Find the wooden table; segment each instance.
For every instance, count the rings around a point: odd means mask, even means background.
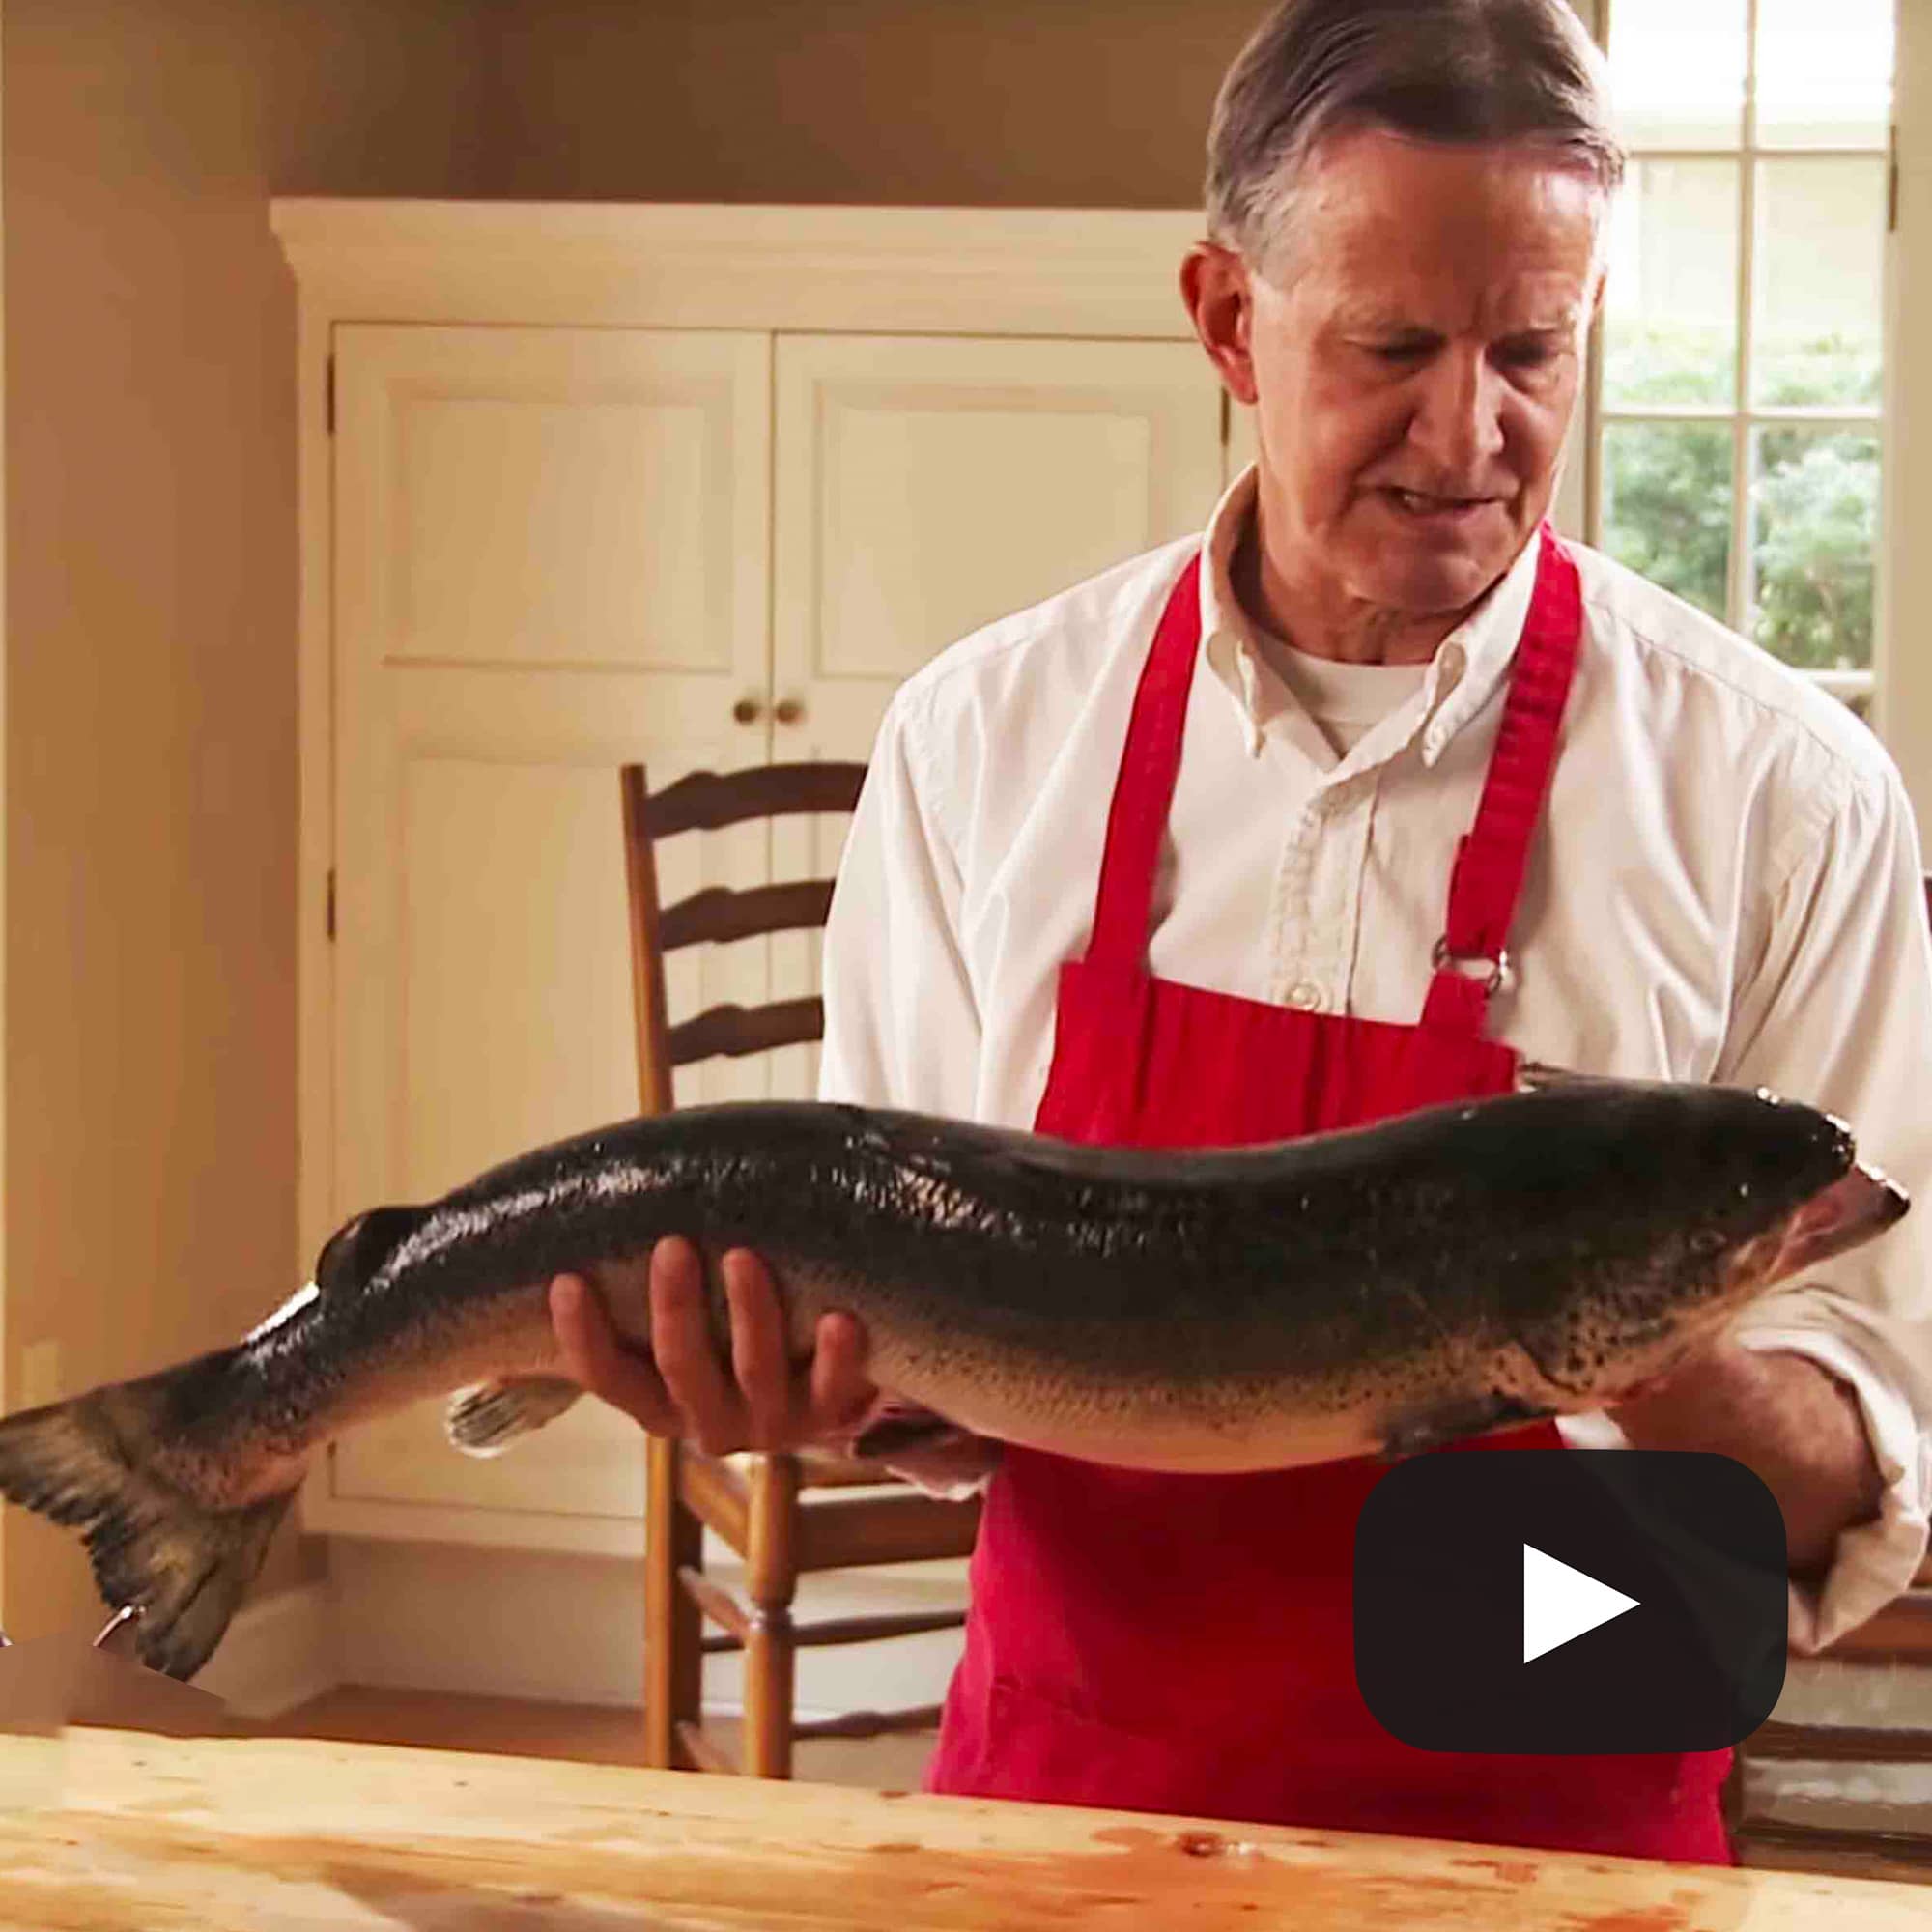
[[[1418,1840],[1220,1826],[1140,1815],[966,1802],[599,1766],[295,1740],[163,1738],[123,1731],[72,1729],[62,1736],[0,1738],[0,1927],[35,1932],[936,1932],[945,1927],[989,1932],[1928,1932],[1932,1888],[1518,1852]]]

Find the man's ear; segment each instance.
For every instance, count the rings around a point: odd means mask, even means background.
[[[1212,242],[1198,242],[1184,257],[1180,270],[1180,289],[1198,336],[1231,396],[1242,405],[1254,405],[1256,394],[1250,338],[1253,313],[1253,299],[1247,265],[1236,252]]]

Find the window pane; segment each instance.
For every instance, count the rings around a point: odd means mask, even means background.
[[[1873,582],[1878,530],[1879,449],[1876,435],[1778,428],[1758,431],[1751,499],[1753,594],[1750,628],[1758,641],[1785,662],[1811,668],[1865,668],[1871,661]]]
[[[1757,136],[1761,146],[1885,146],[1888,137],[1893,51],[1893,0],[1759,0],[1756,67]]]
[[[1622,562],[1723,620],[1731,540],[1732,432],[1724,425],[1617,424],[1605,428],[1603,473],[1604,548]]]
[[[1634,162],[1612,213],[1605,298],[1604,391],[1610,406],[1638,404],[1703,403],[1730,406],[1735,400],[1738,187],[1738,163],[1716,161]]]
[[[1746,15],[1744,0],[1612,0],[1608,28],[1608,51],[1614,117],[1625,142],[1634,148],[1735,148],[1740,144],[1745,73]]]
[[[1886,163],[1878,157],[1767,158],[1756,166],[1752,397],[1760,404],[1878,405],[1880,396]]]

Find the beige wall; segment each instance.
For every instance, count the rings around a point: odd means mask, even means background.
[[[503,197],[1050,206],[1188,207],[1199,203],[1207,116],[1223,68],[1263,12],[1263,0],[501,0],[491,12],[494,140],[486,170],[487,191]]]
[[[475,184],[485,72],[471,0],[7,0],[4,49],[7,645],[6,838],[7,1395],[17,1400],[22,1350],[54,1340],[69,1390],[228,1341],[300,1280],[295,1235],[296,554],[293,290],[267,225],[269,192],[453,193]],[[94,1600],[71,1538],[7,1511],[5,1623],[26,1636],[94,1613]],[[268,1581],[298,1576],[308,1557],[288,1542]]]
[[[1268,0],[495,0],[488,10],[491,140],[483,192],[500,198],[1162,208],[1199,205],[1208,117],[1223,70],[1272,2]],[[1597,32],[1601,0],[1571,0],[1587,26]]]

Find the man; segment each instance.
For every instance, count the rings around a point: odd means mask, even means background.
[[[962,641],[906,684],[881,730],[827,934],[825,1095],[967,1116],[1090,1141],[1195,1144],[1313,1132],[1511,1086],[1520,1058],[1611,1074],[1765,1085],[1842,1113],[1870,1155],[1914,1187],[1932,1178],[1932,1139],[1915,1093],[1932,1060],[1932,974],[1913,822],[1894,770],[1862,725],[1750,645],[1624,571],[1542,531],[1602,290],[1606,208],[1622,171],[1592,49],[1561,0],[1286,0],[1233,66],[1210,130],[1209,230],[1180,271],[1196,331],[1233,396],[1255,407],[1259,461],[1219,504],[1203,540],[1169,546]],[[1728,1859],[1718,1798],[1729,1753],[1480,1759],[1407,1750],[1370,1719],[1352,1686],[1349,1566],[1355,1512],[1378,1471],[1359,1463],[1236,1478],[1157,1477],[955,1440],[950,1472],[990,1476],[964,1661],[952,1688],[932,1782],[950,1790],[1704,1860]],[[1725,1452],[1760,1472],[1787,1520],[1797,1642],[1825,1643],[1903,1588],[1926,1548],[1924,1214],[1766,1301],[1665,1384],[1617,1411],[1485,1437],[1483,1450],[1605,1443]],[[579,1377],[650,1425],[719,1448],[798,1442],[846,1427],[869,1398],[856,1325],[828,1317],[810,1371],[788,1378],[769,1281],[753,1256],[724,1257],[734,1320],[731,1371],[712,1360],[697,1313],[700,1264],[685,1243],[665,1243],[652,1268],[657,1367],[619,1354],[576,1284],[558,1285],[556,1324]]]

